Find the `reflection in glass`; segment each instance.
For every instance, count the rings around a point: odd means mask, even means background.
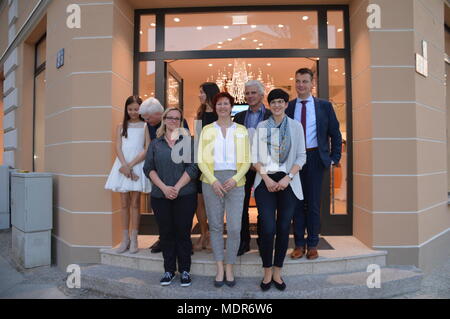
[[[45,172],[45,163],[44,159],[45,153],[45,90],[46,86],[45,77],[46,72],[42,71],[35,79],[35,97],[34,120],[34,172]]]
[[[347,142],[346,130],[346,84],[345,59],[341,58],[334,59],[329,59],[329,96],[339,122],[343,141],[342,156],[339,167],[332,166],[330,198],[331,205],[330,210],[330,214],[347,214],[347,150],[346,146]]]
[[[36,67],[38,67],[42,65],[46,60],[46,39],[45,39],[41,41],[37,47],[36,52]]]
[[[318,48],[318,24],[316,11],[298,11],[294,12],[268,12],[212,13],[176,14],[166,15],[165,42],[165,51],[203,50],[270,49],[301,49]]]
[[[235,59],[230,58],[228,59],[204,59],[180,60],[167,62],[170,66],[182,80],[182,98],[181,102],[184,107],[184,116],[190,127],[194,127],[194,121],[199,103],[199,86],[204,82],[215,80],[219,71],[231,75],[233,71]],[[311,68],[316,74],[317,68],[317,58],[247,58],[241,60],[245,63],[248,74],[252,73],[256,75],[260,69],[264,75],[268,75],[273,81],[273,87],[282,89],[289,93],[291,99],[296,98],[295,81],[295,71],[300,68],[305,67]],[[263,101],[267,105],[267,94]]]
[[[335,48],[344,48],[344,18],[343,11],[327,11],[328,31],[328,48],[332,49]]]
[[[155,37],[156,23],[156,19],[155,15],[142,15],[141,18],[140,42],[140,51],[143,52],[154,52],[155,50]]]
[[[146,99],[151,97],[155,97],[155,61],[147,61],[145,62],[140,62],[139,69],[139,90],[140,90],[139,94],[142,99]]]
[[[167,88],[168,94],[168,107],[180,107],[180,84],[173,76],[169,74],[168,81],[168,90]]]

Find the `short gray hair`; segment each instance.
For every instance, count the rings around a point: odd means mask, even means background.
[[[264,95],[265,93],[265,88],[264,86],[260,81],[256,80],[251,80],[247,82],[246,81],[245,88],[253,86],[255,86],[257,87],[260,94]]]
[[[162,113],[164,112],[164,108],[159,101],[155,98],[151,97],[151,98],[144,100],[139,109],[139,114],[143,115],[144,114],[152,115],[153,114],[158,113]]]

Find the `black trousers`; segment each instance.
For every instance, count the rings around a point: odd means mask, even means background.
[[[251,195],[251,190],[253,186],[255,179],[256,175],[256,171],[249,170],[246,175],[245,194],[243,210],[242,216],[241,237],[241,242],[240,246],[249,245],[251,238],[250,230],[249,215],[249,206]]]
[[[178,262],[178,270],[180,273],[184,271],[190,272],[192,247],[191,236],[191,230],[195,211],[197,207],[197,193],[179,197],[173,200],[152,197],[152,205],[159,228],[160,236],[160,245],[162,250],[164,261],[164,267],[166,272],[175,272],[177,260]]]
[[[291,225],[295,210],[299,204],[299,200],[294,193],[290,185],[285,190],[276,192],[269,192],[263,180],[255,190],[256,201],[258,209],[259,223],[260,228],[259,232],[260,240],[259,248],[264,268],[268,268],[274,266],[282,268],[288,247],[290,226]],[[280,181],[287,174],[281,172],[273,174],[268,175],[276,182]],[[274,250],[274,241],[275,243],[275,253]]]

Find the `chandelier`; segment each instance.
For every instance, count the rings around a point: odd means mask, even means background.
[[[225,91],[231,94],[235,99],[236,104],[245,104],[245,84],[251,80],[258,80],[265,86],[265,95],[275,87],[273,77],[268,74],[265,76],[259,67],[257,73],[255,73],[250,69],[251,65],[247,65],[244,60],[239,59],[235,59],[232,73],[227,71],[225,67],[223,69],[219,69],[216,77],[212,76],[211,81],[208,76],[207,82],[215,82],[221,91]],[[247,72],[247,66],[249,67],[249,72]]]

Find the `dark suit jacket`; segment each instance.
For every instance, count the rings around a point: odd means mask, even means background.
[[[248,111],[248,110],[244,111],[243,111],[236,114],[233,121],[236,123],[240,124],[245,126],[245,118]],[[263,120],[267,120],[272,114],[272,112],[268,109],[266,107],[266,109]]]
[[[316,126],[318,145],[320,156],[323,164],[326,168],[330,167],[332,161],[336,164],[340,161],[342,148],[342,137],[339,128],[339,123],[331,103],[328,101],[322,99],[314,98],[316,121]],[[291,118],[294,119],[295,110],[297,99],[290,101],[286,110],[286,114]],[[330,148],[330,143],[331,145],[331,151]]]

